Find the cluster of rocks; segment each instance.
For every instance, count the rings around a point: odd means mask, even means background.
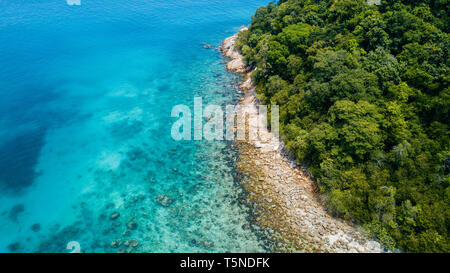
[[[121,253],[130,253],[134,251],[139,245],[138,241],[136,239],[132,239],[123,241],[121,240],[123,239],[119,238],[110,243],[110,247],[112,248],[116,248],[119,250],[116,252]]]
[[[259,140],[248,139],[236,142],[241,154],[238,164],[239,170],[247,177],[242,184],[255,208],[256,220],[260,226],[274,231],[272,239],[281,242],[274,251],[305,252],[381,252],[382,248],[378,242],[372,240],[366,236],[355,226],[340,219],[330,216],[322,202],[315,183],[307,172],[290,159],[283,148],[285,146],[267,129],[259,132]],[[226,66],[230,70],[239,73],[246,73],[243,81],[240,85],[244,95],[238,104],[248,107],[257,107],[258,103],[254,85],[251,79],[251,74],[245,66],[242,55],[234,48],[237,34],[224,40],[221,48],[223,55],[231,60]],[[251,124],[249,120],[246,130],[260,124]]]
[[[165,207],[169,207],[173,202],[173,199],[172,199],[167,196],[163,194],[159,194],[158,196],[157,194],[156,200],[159,204]]]
[[[133,231],[138,230],[138,224],[136,220],[132,219],[125,222],[121,221],[121,214],[117,211],[113,211],[109,216],[109,220],[112,222],[110,231],[114,231],[118,228],[125,225],[127,230],[122,233],[122,237],[127,237],[132,235]],[[135,239],[131,239],[117,238],[109,243],[108,247],[112,249],[116,249],[118,253],[130,253],[134,251],[139,248],[139,242]],[[175,201],[164,194],[160,194],[155,197],[155,201],[159,204],[164,207],[168,207]],[[141,198],[137,196],[128,201],[132,204],[138,202]],[[141,215],[146,216],[149,214],[145,212]]]
[[[118,249],[117,252],[120,253],[130,253],[134,251],[138,246],[139,244],[137,240],[135,239],[124,240],[121,238],[119,238],[115,240],[111,242],[110,241],[109,247]],[[125,225],[127,229],[127,230],[122,233],[123,236],[130,236],[132,233],[132,231],[137,229],[138,225],[136,221],[134,220],[129,220]],[[118,224],[117,226],[123,225],[119,222],[120,213],[116,211],[111,214],[110,213],[109,219],[114,222]]]

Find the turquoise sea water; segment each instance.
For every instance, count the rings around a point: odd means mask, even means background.
[[[70,6],[63,0],[1,0],[0,8],[0,252],[70,252],[65,248],[68,242],[77,241],[84,252],[248,252],[268,250],[257,226],[251,224],[251,210],[241,203],[243,193],[235,176],[234,165],[236,154],[231,143],[202,141],[176,142],[170,136],[171,125],[176,120],[169,115],[175,104],[193,105],[194,96],[203,96],[203,103],[232,104],[239,96],[234,84],[239,78],[225,70],[222,57],[216,49],[222,40],[236,32],[241,25],[249,24],[251,16],[258,7],[270,2],[266,0],[127,0],[81,0],[81,6]],[[138,240],[138,247],[125,246],[125,240]],[[112,221],[109,217],[116,211],[121,215]],[[211,44],[212,49],[203,49],[204,43]],[[111,241],[122,240],[112,248]]]

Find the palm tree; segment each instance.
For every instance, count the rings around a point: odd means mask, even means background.
[[[400,161],[408,154],[408,149],[410,148],[411,144],[407,141],[406,140],[404,141],[393,148],[394,151],[396,152],[397,160]]]

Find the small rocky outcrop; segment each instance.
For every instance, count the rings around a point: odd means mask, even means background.
[[[221,51],[224,56],[230,59],[230,62],[227,63],[226,66],[228,70],[233,71],[237,73],[245,73],[247,72],[247,68],[244,62],[244,58],[239,51],[235,49],[234,45],[238,36],[238,34],[236,34],[224,40],[220,48]],[[241,28],[240,32],[241,31],[247,30],[247,28]]]
[[[117,219],[120,215],[120,213],[119,212],[115,212],[110,215],[110,219],[113,220]]]

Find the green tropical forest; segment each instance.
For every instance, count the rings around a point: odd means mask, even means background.
[[[281,134],[291,154],[313,174],[322,193],[326,193],[328,210],[332,214],[362,225],[365,231],[380,241],[387,250],[410,252],[450,252],[449,230],[450,226],[450,151],[449,112],[450,108],[449,71],[449,6],[447,0],[404,1],[382,0],[380,5],[370,5],[364,0],[286,0],[272,3],[258,9],[248,30],[240,32],[237,44],[248,66],[256,69],[252,76],[257,87],[258,96],[262,104],[280,105],[280,124]]]

